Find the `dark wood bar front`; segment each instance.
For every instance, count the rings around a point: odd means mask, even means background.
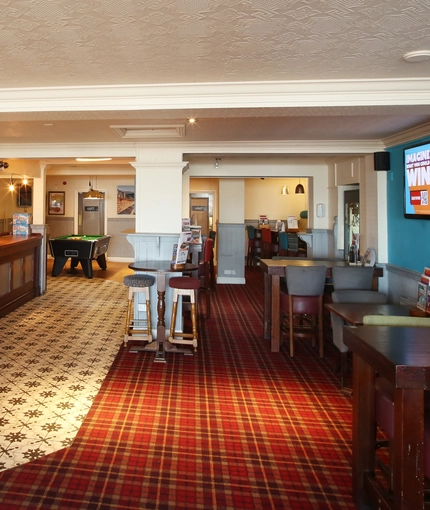
[[[42,239],[42,235],[38,234],[34,234],[29,236],[14,236],[12,235],[0,236],[0,317],[4,316],[35,297],[40,295],[40,255]]]
[[[425,508],[424,499],[424,392],[430,390],[430,350],[428,328],[367,326],[360,326],[355,328],[345,327],[344,342],[354,354],[353,379],[353,498],[357,509],[416,510]],[[390,382],[394,387],[394,433],[392,453],[392,461],[393,493],[388,492],[375,476],[375,450],[376,438],[375,415],[375,377],[376,373]]]

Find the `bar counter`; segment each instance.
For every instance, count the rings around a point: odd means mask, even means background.
[[[0,235],[0,317],[4,316],[28,301],[41,294],[39,273],[40,269],[40,255],[42,240],[42,234],[33,234],[28,236]]]

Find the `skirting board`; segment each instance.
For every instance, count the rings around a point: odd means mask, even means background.
[[[246,284],[246,282],[245,278],[233,278],[221,277],[217,277],[216,283],[219,284]]]

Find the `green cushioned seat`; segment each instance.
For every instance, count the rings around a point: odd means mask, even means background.
[[[392,326],[407,327],[430,327],[430,317],[401,316],[372,315],[367,315],[363,317],[363,324],[366,325]]]

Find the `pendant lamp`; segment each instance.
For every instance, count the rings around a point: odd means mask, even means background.
[[[287,195],[289,194],[289,190],[287,186],[285,184],[282,188],[281,193],[281,195]]]
[[[89,191],[84,194],[83,196],[84,198],[97,199],[102,199],[104,198],[104,194],[102,192],[93,189],[91,181],[89,181]]]
[[[300,183],[300,179],[298,184],[295,189],[295,194],[304,194],[305,192],[303,185]]]

